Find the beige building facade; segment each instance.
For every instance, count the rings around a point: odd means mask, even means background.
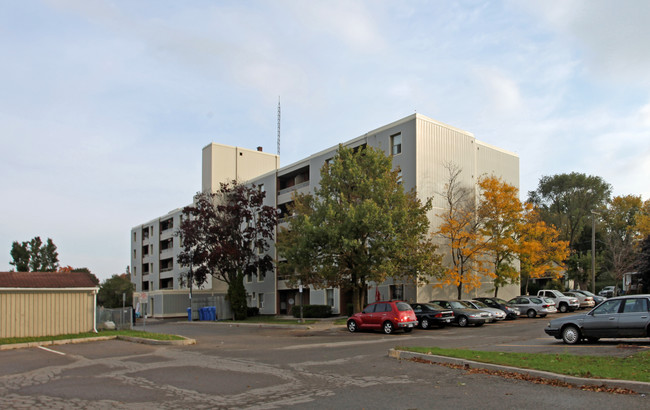
[[[419,114],[414,114],[342,143],[346,147],[370,146],[383,150],[392,157],[394,167],[400,169],[403,184],[406,190],[415,189],[420,199],[433,198],[433,208],[429,215],[432,232],[437,231],[440,221],[437,215],[444,211],[445,203],[441,195],[448,180],[448,164],[453,164],[462,170],[461,182],[477,191],[477,182],[482,175],[493,175],[518,188],[519,184],[519,158],[516,154],[480,141],[471,133],[448,125]],[[257,186],[266,192],[265,204],[277,208],[282,221],[294,193],[313,193],[320,181],[320,171],[324,163],[336,155],[337,145],[281,168],[278,156],[257,151],[211,143],[203,149],[203,165],[202,190],[215,189],[219,183],[234,179]],[[345,314],[351,297],[338,289],[306,289],[301,293],[273,271],[245,278],[249,306],[258,307],[263,314],[289,314],[296,304],[329,304],[335,313]],[[146,283],[149,293],[169,289],[183,289],[175,282],[166,282],[169,286],[162,286],[161,278],[178,276],[183,270],[173,260],[180,250],[174,241],[174,251],[168,254],[164,272],[157,268],[162,256],[159,244],[169,239],[161,229],[161,221],[171,218],[174,227],[178,226],[181,210],[178,210],[132,229],[132,279],[140,291]],[[442,297],[456,297],[456,287],[439,287],[434,283],[424,286],[388,281],[371,287],[366,299],[373,301],[378,290],[382,299],[394,298],[423,302]],[[485,277],[480,289],[464,294],[463,297],[490,296],[493,291],[490,278]],[[506,299],[519,294],[519,285],[500,287],[499,296]],[[225,290],[213,282],[204,290],[219,293]],[[140,240],[147,229],[151,230],[144,242]],[[270,252],[277,262],[278,257],[273,246]],[[144,273],[141,266],[146,263],[151,264]],[[167,313],[161,311],[153,314],[163,316]]]

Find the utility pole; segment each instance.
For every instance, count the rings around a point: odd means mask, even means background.
[[[591,210],[592,218],[592,228],[591,251],[591,292],[595,294],[595,237],[596,221],[595,216],[600,214],[598,212]]]

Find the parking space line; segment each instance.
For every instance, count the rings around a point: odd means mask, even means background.
[[[65,353],[57,351],[41,346],[36,346],[40,349],[53,353],[61,355],[66,355]]]

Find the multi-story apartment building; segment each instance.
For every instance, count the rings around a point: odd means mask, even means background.
[[[479,141],[470,133],[436,121],[420,114],[415,114],[373,130],[341,144],[348,147],[369,146],[382,149],[392,156],[394,168],[400,168],[402,181],[406,190],[415,189],[420,199],[433,198],[433,208],[429,215],[432,232],[440,225],[437,215],[445,210],[444,198],[440,195],[448,179],[447,164],[452,163],[462,169],[461,182],[475,188],[481,175],[495,175],[515,187],[519,187],[519,159],[517,155]],[[335,156],[338,146],[321,151],[293,164],[280,168],[278,156],[261,152],[211,143],[203,149],[203,171],[202,190],[213,189],[220,183],[234,179],[258,186],[266,192],[265,204],[278,208],[282,219],[294,192],[314,192],[320,181],[320,171],[324,163]],[[182,209],[176,209],[168,214],[132,229],[131,273],[138,292],[147,291],[150,299],[149,311],[155,316],[174,316],[186,314],[188,289],[180,286],[178,278],[183,268],[177,265],[176,257],[180,250],[178,239],[171,234],[179,226]],[[249,298],[249,306],[259,307],[261,314],[279,314],[290,313],[292,306],[299,304],[329,304],[335,313],[347,313],[347,307],[351,297],[338,289],[304,289],[303,293],[287,284],[274,270],[245,278],[245,283]],[[397,298],[413,301],[424,301],[443,296],[457,296],[455,287],[437,287],[435,283],[424,286],[408,283],[394,283],[390,280],[381,284],[373,284],[367,299],[373,301],[378,293],[382,299]],[[216,294],[226,293],[223,284],[212,280],[202,292]],[[500,296],[505,298],[519,294],[518,285],[500,287]],[[491,280],[486,277],[484,286],[465,296],[470,297],[489,293]],[[275,248],[270,250],[276,260]]]

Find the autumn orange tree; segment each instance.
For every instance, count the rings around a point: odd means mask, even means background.
[[[559,239],[560,233],[554,226],[546,224],[531,203],[524,203],[522,210],[522,216],[519,228],[518,253],[521,275],[525,280],[524,293],[527,293],[529,279],[545,277],[559,278],[563,270],[564,261],[568,258],[570,253],[569,242]]]
[[[515,284],[519,282],[519,271],[515,265],[520,249],[519,239],[522,228],[522,205],[519,199],[517,188],[493,176],[484,176],[479,181],[481,196],[478,208],[479,219],[481,223],[479,232],[485,245],[483,251],[485,257],[493,267],[494,289],[494,296],[497,297],[499,288],[509,284]]]
[[[438,215],[442,220],[436,235],[443,240],[443,246],[448,249],[451,261],[444,273],[438,286],[451,285],[456,286],[458,298],[462,298],[463,291],[468,292],[481,286],[483,276],[495,276],[486,267],[485,260],[481,257],[486,248],[488,240],[483,236],[480,230],[481,224],[476,208],[475,198],[472,190],[461,182],[461,175],[462,171],[456,164],[448,163],[445,166],[449,174],[445,189],[441,194],[446,203],[446,210]]]

